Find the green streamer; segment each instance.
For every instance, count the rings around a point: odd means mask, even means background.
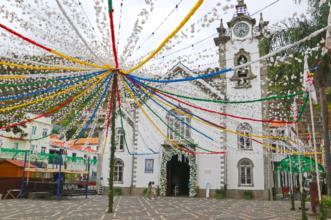
[[[170,92],[159,89],[146,84],[142,83],[150,88],[166,94],[171,95],[182,98],[198,101],[209,102],[224,104],[239,104],[250,103],[259,102],[268,101],[276,99],[282,99],[291,98],[304,94],[304,91],[296,92],[298,93],[282,96],[272,96],[264,98],[257,99],[244,101],[235,101],[217,100],[207,99],[191,97],[189,96],[180,95],[175,93]]]
[[[180,133],[175,130],[177,129],[174,129],[167,124],[152,108],[151,110],[151,107],[145,103],[143,104],[160,120],[163,124],[177,135],[182,138],[186,141],[193,146],[197,147],[198,148],[207,152],[213,152],[211,151],[206,149],[198,146],[198,145],[193,143],[189,140],[179,134]],[[144,102],[143,101],[140,97],[139,100],[140,98],[140,102]],[[127,82],[126,82],[127,84],[129,83]]]

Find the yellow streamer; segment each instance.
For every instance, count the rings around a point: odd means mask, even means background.
[[[90,63],[86,61],[80,60],[76,58],[71,57],[67,55],[61,53],[55,50],[51,50],[51,54],[52,53],[65,59],[73,62],[78,63],[83,65],[92,67],[96,68],[107,69],[115,69],[115,68],[108,64],[109,65],[101,66],[96,64]]]
[[[92,79],[91,79],[80,84],[78,84],[69,88],[54,94],[41,98],[33,100],[23,103],[13,106],[6,107],[4,108],[0,108],[0,112],[3,112],[12,110],[17,109],[30,105],[45,101],[49,100],[55,97],[66,93],[77,88],[83,87],[85,85],[95,80],[93,77]],[[97,81],[99,81],[106,77],[107,72],[97,77],[102,77]]]
[[[62,70],[79,71],[86,71],[87,69],[78,68],[70,67],[52,66],[36,66],[20,64],[4,61],[0,61],[0,65],[6,65],[12,67],[23,69],[43,70]]]
[[[19,75],[0,75],[0,79],[23,79],[27,78],[27,76]]]
[[[250,135],[246,135],[246,134],[227,129],[223,129],[216,126],[211,125],[206,122],[194,117],[179,109],[174,108],[173,110],[174,110],[179,113],[192,118],[210,127],[213,127],[226,132],[247,137],[252,137],[266,139],[281,139],[288,140],[288,138],[287,137],[275,136],[267,136],[253,135],[255,134]],[[267,144],[263,143],[262,146],[267,149],[272,149],[276,150],[281,151],[290,155],[302,155],[300,154],[307,155],[311,155],[315,153],[316,152],[293,152],[288,150],[284,150],[278,147],[275,147],[270,144]],[[142,87],[143,90],[150,96],[155,98],[159,102],[168,107],[173,108],[173,107],[159,99]],[[135,95],[127,88],[127,86],[123,83],[126,88],[132,97],[132,95],[131,94]],[[166,139],[171,142],[171,140],[169,140],[165,134],[161,135]],[[160,132],[162,132],[157,127],[156,129]],[[151,120],[149,116],[145,116],[150,120]],[[155,126],[153,127],[157,126],[152,122],[151,123]],[[317,152],[317,154],[321,154],[321,152]],[[143,112],[145,111],[140,107]],[[121,77],[122,82],[124,81]],[[293,140],[290,141],[294,142]]]
[[[143,113],[154,127],[161,135],[162,136],[170,143],[175,147],[179,149],[179,151],[181,147],[174,141],[168,138],[166,134],[164,134],[161,130],[155,123],[143,108],[139,101],[138,101],[136,97],[133,93],[123,81],[123,76],[121,76],[120,79],[125,88],[138,106],[142,111]]]
[[[202,4],[204,0],[198,0],[194,6],[190,11],[180,23],[161,43],[156,50],[155,49],[152,53],[142,60],[142,61],[132,68],[126,71],[125,70],[121,71],[126,74],[128,74],[138,69],[148,62],[150,60],[166,45],[168,41],[176,35],[179,31],[187,22],[195,13]]]

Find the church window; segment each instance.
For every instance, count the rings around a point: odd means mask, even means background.
[[[239,125],[237,129],[238,135],[238,146],[240,150],[251,150],[252,148],[252,139],[251,141],[252,127],[247,123],[243,123]]]
[[[114,173],[114,182],[118,184],[121,183],[123,183],[123,176],[124,164],[122,160],[118,159],[115,160]]]
[[[174,110],[173,110],[168,113],[167,118],[167,122],[168,126],[167,133],[168,138],[172,140],[181,140],[186,139],[191,137],[191,127],[190,129],[191,120],[189,116],[181,114],[178,112]],[[189,110],[185,109],[184,110],[185,112],[189,112]]]
[[[253,186],[253,162],[250,160],[246,158],[242,159],[241,159],[238,164],[239,180],[239,186]]]
[[[125,139],[124,134],[125,136],[123,129],[121,128],[117,128],[116,131],[116,142],[117,150],[120,151],[124,151],[124,146],[125,142],[124,144]]]

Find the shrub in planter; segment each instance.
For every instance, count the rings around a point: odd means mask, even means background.
[[[121,196],[122,194],[122,189],[117,187],[115,187],[114,190],[114,196]]]
[[[149,192],[148,188],[144,188],[143,193],[144,197],[148,197],[150,192]]]
[[[215,198],[218,199],[225,199],[226,197],[226,191],[223,189],[219,189],[221,190],[217,189],[215,192]]]
[[[319,218],[322,220],[325,220],[331,218],[331,197],[327,196],[323,196],[321,203],[320,208]]]
[[[253,192],[251,191],[244,191],[244,199],[250,200],[253,199]]]

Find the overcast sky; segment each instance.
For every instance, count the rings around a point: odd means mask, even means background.
[[[164,38],[175,28],[196,2],[195,0],[113,0],[116,37],[118,44],[118,54],[123,68],[128,68],[138,62],[139,58],[144,57],[157,47]],[[179,60],[194,70],[198,65],[204,68],[217,66],[217,56],[213,38],[207,40],[191,49],[175,52],[179,49],[190,45],[215,33],[222,17],[225,22],[231,20],[235,10],[233,6],[237,4],[237,0],[205,0],[203,4],[185,26],[158,56],[146,66],[150,72],[157,71],[162,72]],[[59,26],[66,26],[68,30],[73,30],[64,18],[54,0],[25,0],[20,3],[22,7],[28,9],[24,4],[30,5],[33,16],[41,22],[48,17],[47,11],[53,10],[63,17],[62,20],[53,16],[49,25],[41,26],[39,33],[30,33],[33,29],[23,30],[24,34],[33,38],[60,51],[69,53],[83,47],[81,42],[73,31],[59,33]],[[63,0],[59,0],[75,24],[83,35],[90,32],[90,29],[83,31],[86,20],[79,22],[73,12],[89,19],[92,25],[96,25],[95,5],[103,5],[102,12],[99,16],[105,18],[106,25],[102,29],[102,33],[96,33],[100,30],[95,28],[94,36],[104,36],[103,41],[107,39],[109,57],[105,59],[110,60],[112,56],[109,44],[110,40],[109,27],[107,12],[107,0]],[[293,0],[281,0],[263,11],[264,18],[272,24],[285,20],[294,15],[307,14],[307,0],[303,0],[302,5],[295,4]],[[270,4],[276,0],[245,0],[248,7],[248,11],[252,14]],[[4,6],[16,12],[17,16],[35,23],[32,18],[28,18],[16,8],[17,0],[0,0],[0,9]],[[11,18],[2,13],[1,22],[19,31],[21,24],[8,22]],[[41,32],[52,36],[52,44],[45,38],[41,38]],[[133,29],[136,23],[139,27],[139,33],[134,34]],[[2,40],[2,48],[9,48],[7,42]],[[75,44],[64,38],[70,36]],[[84,35],[87,41],[91,40],[91,36]],[[170,12],[174,9],[177,4],[178,8],[169,16]],[[159,27],[152,37],[147,37]],[[78,7],[78,1],[82,2],[82,8]],[[253,16],[258,20],[259,14]]]

